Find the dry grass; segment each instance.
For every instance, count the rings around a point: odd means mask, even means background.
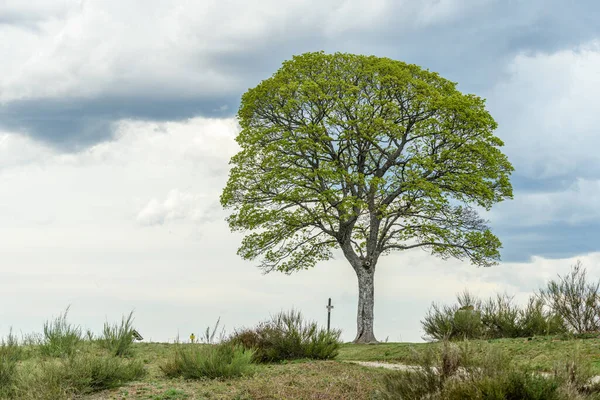
[[[250,377],[224,380],[211,380],[197,381],[178,379],[167,379],[159,375],[150,375],[145,379],[114,390],[101,392],[86,398],[91,399],[184,399],[236,399],[240,400],[295,399],[325,399],[351,400],[372,399],[374,395],[382,390],[382,379],[385,372],[380,369],[371,369],[355,365],[333,361],[308,361],[283,364],[260,365],[256,374]]]

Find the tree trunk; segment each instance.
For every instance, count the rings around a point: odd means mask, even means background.
[[[362,267],[356,268],[358,280],[359,296],[357,318],[357,335],[353,343],[369,344],[378,343],[373,332],[374,310],[374,266],[368,269],[361,266]]]

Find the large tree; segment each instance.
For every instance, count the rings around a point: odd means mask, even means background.
[[[359,292],[356,343],[377,342],[373,332],[374,275],[379,257],[392,251],[425,248],[435,255],[469,260],[478,266],[490,266],[498,262],[501,243],[479,216],[474,207],[488,210],[496,202],[513,197],[509,176],[513,168],[500,149],[504,142],[492,134],[497,125],[484,106],[485,101],[475,95],[459,93],[454,83],[420,67],[385,58],[347,54],[305,53],[285,62],[275,74],[244,94],[238,114],[241,131],[236,139],[242,150],[231,158],[232,169],[221,199],[222,206],[233,211],[227,220],[232,230],[248,231],[237,253],[246,260],[258,259],[265,272],[277,270],[287,273],[312,267],[318,262],[332,258],[332,250],[339,247],[357,275]]]

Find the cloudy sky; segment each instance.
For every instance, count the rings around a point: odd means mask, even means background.
[[[235,115],[242,93],[276,71],[283,60],[307,51],[348,52],[389,57],[426,67],[459,84],[459,90],[484,97],[499,126],[496,134],[506,142],[504,150],[514,165],[514,200],[500,204],[486,216],[504,244],[501,265],[484,270],[464,262],[439,260],[418,249],[380,259],[376,281],[375,335],[394,341],[419,341],[422,334],[419,321],[432,301],[447,302],[465,287],[482,296],[503,290],[522,299],[557,273],[564,273],[579,258],[594,278],[600,276],[600,176],[598,96],[600,85],[600,3],[590,0],[337,0],[333,1],[143,0],[0,0],[0,305],[0,336],[12,326],[16,332],[40,332],[44,320],[71,306],[70,321],[99,332],[104,320],[114,321],[134,309],[138,330],[148,339],[163,341],[201,331],[220,317],[227,330],[253,324],[282,309],[299,308],[310,318],[325,323],[327,297],[334,299],[333,325],[343,330],[346,341],[354,338],[357,288],[353,271],[341,256],[314,269],[292,275],[264,274],[235,253],[242,236],[229,232],[218,199],[227,178],[229,158],[237,151]]]

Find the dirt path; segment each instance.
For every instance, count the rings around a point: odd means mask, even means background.
[[[420,369],[422,367],[395,363],[376,362],[364,361],[344,361],[346,362],[363,366],[370,367],[378,368],[379,367],[387,369],[395,370],[410,371],[415,371]]]

